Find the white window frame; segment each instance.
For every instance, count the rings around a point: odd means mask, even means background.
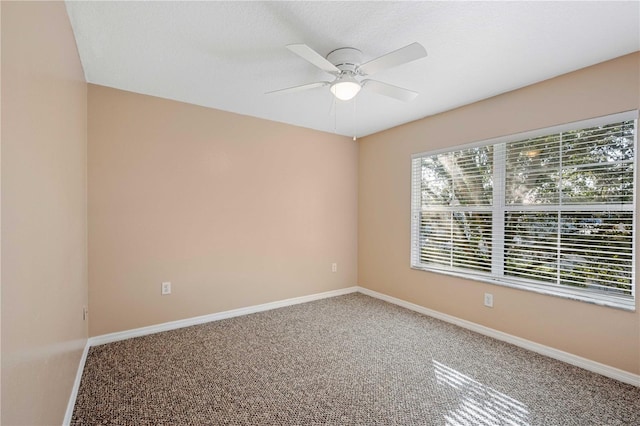
[[[621,113],[505,136],[454,147],[413,154],[411,158],[411,250],[410,267],[414,269],[456,276],[524,290],[628,310],[635,311],[636,291],[636,257],[638,200],[637,196],[638,176],[638,111],[629,111]],[[494,145],[494,159],[498,157],[497,147],[504,147],[503,143],[514,142],[569,131],[605,125],[623,121],[635,121],[634,148],[633,204],[628,204],[620,209],[634,212],[633,216],[631,282],[631,296],[611,294],[566,286],[545,284],[541,281],[531,280],[504,275],[504,212],[509,209],[504,207],[505,179],[504,174],[498,175],[505,170],[494,165],[493,206],[468,209],[493,212],[492,222],[492,260],[491,273],[486,272],[420,263],[420,214],[422,207],[420,186],[416,187],[416,161],[424,157],[490,145]],[[539,211],[545,208],[537,204],[534,210]],[[520,211],[526,210],[521,205],[513,209]],[[495,235],[503,240],[495,241]],[[501,229],[498,233],[493,232],[496,229]]]

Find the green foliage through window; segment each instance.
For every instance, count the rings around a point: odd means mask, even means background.
[[[636,159],[636,121],[625,116],[625,120],[601,119],[595,124],[566,126],[560,131],[537,132],[535,137],[504,139],[497,142],[443,152],[414,155],[412,169],[412,266],[421,269],[446,271],[493,279],[506,284],[576,290],[619,299],[634,300],[634,190]]]

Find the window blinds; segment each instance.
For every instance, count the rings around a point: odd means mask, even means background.
[[[637,112],[622,114],[477,144],[452,150],[414,155],[412,159],[412,249],[411,264],[414,268],[456,273],[506,284],[608,302],[625,307],[632,307],[635,294],[634,283],[636,124]]]

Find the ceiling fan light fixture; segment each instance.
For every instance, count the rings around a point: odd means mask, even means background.
[[[361,85],[353,76],[349,75],[344,75],[335,80],[331,85],[330,89],[333,94],[336,98],[340,100],[347,101],[355,97],[361,89]]]

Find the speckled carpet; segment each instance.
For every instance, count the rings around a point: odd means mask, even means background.
[[[76,425],[507,425],[640,425],[640,389],[563,363],[361,294],[346,295],[98,346],[90,348],[71,424]]]

